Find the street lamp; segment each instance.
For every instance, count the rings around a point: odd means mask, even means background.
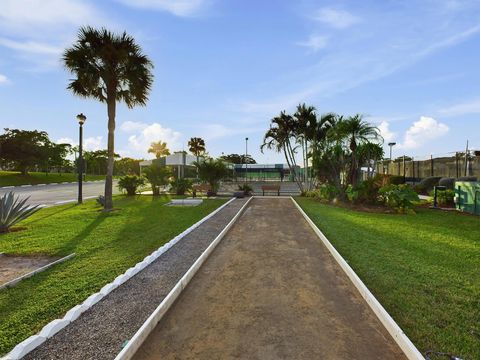
[[[81,113],[76,116],[79,124],[79,146],[78,169],[78,204],[82,204],[83,198],[82,199],[82,194],[83,160],[83,124],[84,124],[86,120],[86,116],[82,113]]]
[[[395,147],[396,143],[397,142],[390,142],[391,143],[388,143],[389,148],[390,146],[390,161],[392,161],[392,149],[394,145]]]
[[[247,182],[248,166],[247,160],[248,150],[248,142],[249,138],[247,136],[245,139],[246,144],[245,151],[245,185]]]

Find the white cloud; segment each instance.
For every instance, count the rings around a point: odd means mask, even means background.
[[[471,114],[476,114],[480,113],[480,98],[476,98],[468,101],[446,107],[439,110],[438,113],[444,116],[457,116]]]
[[[0,84],[4,84],[9,82],[8,78],[4,75],[0,74]]]
[[[421,116],[419,120],[413,123],[410,128],[406,131],[403,142],[397,146],[403,149],[412,149],[420,147],[428,142],[439,138],[445,135],[449,132],[449,127],[445,124],[439,122],[431,117]]]
[[[208,5],[209,1],[203,0],[117,0],[124,4],[132,7],[150,9],[165,11],[169,12],[177,16],[185,17],[194,16],[198,14]]]
[[[308,40],[302,42],[298,42],[297,45],[309,48],[311,51],[315,52],[326,47],[328,42],[328,38],[327,36],[319,35],[311,35]]]
[[[106,144],[103,144],[103,137],[101,136],[98,136],[94,137],[89,137],[84,140],[84,146],[85,150],[90,151],[102,150],[106,148]]]
[[[317,13],[314,19],[327,25],[334,28],[341,29],[347,28],[361,21],[361,19],[345,10],[330,8],[321,8]]]
[[[384,140],[384,144],[388,144],[388,143],[393,141],[395,137],[396,134],[390,130],[390,125],[387,121],[383,121],[377,126],[380,132],[380,134],[383,138]]]
[[[56,142],[58,144],[69,144],[74,146],[78,144],[71,138],[67,137],[61,137],[63,138],[59,138]]]
[[[134,153],[139,156],[152,158],[152,154],[148,154],[148,149],[153,141],[154,142],[161,141],[166,142],[170,150],[181,149],[181,134],[173,129],[164,127],[161,124],[157,123],[148,124],[140,122],[127,121],[121,124],[120,129],[125,132],[130,133],[134,133],[133,135],[129,136],[128,141],[129,150],[124,150],[124,152]]]
[[[61,54],[63,49],[60,47],[52,46],[52,45],[34,41],[29,40],[25,41],[17,41],[5,38],[0,38],[0,45],[11,49],[29,53],[42,54],[53,55],[57,56]]]

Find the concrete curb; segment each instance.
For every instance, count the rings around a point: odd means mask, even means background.
[[[89,309],[116,288],[128,280],[142,270],[152,262],[173,246],[185,236],[216,214],[236,199],[232,198],[224,204],[206,216],[165,244],[147,256],[140,262],[128,269],[122,274],[116,277],[112,282],[107,284],[98,292],[91,295],[81,304],[75,306],[66,313],[62,319],[56,319],[45,325],[39,333],[30,337],[16,345],[10,352],[0,359],[1,360],[16,360],[20,359],[40,345],[49,337],[51,337],[59,331],[78,318],[81,314]]]
[[[321,231],[309,217],[295,200],[292,196],[291,199],[297,208],[331,254],[356,288],[380,321],[404,353],[409,360],[426,360],[419,351],[390,315],[381,304],[374,296],[359,277]]]
[[[225,235],[239,218],[253,198],[251,196],[232,219],[205,250],[195,262],[187,271],[144,323],[118,355],[115,358],[115,360],[127,360],[131,359],[151,332],[159,322],[182,292],[199,269]]]
[[[38,273],[42,272],[55,265],[63,262],[75,256],[75,252],[64,257],[50,263],[31,272],[16,278],[0,286],[0,290],[6,289],[6,288],[15,286],[16,284],[25,279],[33,276]]]

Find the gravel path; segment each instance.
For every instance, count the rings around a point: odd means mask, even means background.
[[[142,271],[108,295],[79,318],[29,354],[23,359],[58,359],[79,360],[92,359],[99,360],[106,359],[111,360],[117,355],[125,341],[131,338],[158,305],[199,256],[228,223],[240,209],[247,199],[237,199],[229,205],[186,236],[154,262]]]
[[[244,359],[262,360],[293,359],[398,360],[406,358],[339,266],[296,208],[290,199],[267,199],[255,198],[205,263],[135,355],[134,360],[182,359],[187,360]]]

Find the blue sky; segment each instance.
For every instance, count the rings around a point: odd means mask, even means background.
[[[85,127],[86,146],[90,149],[104,148],[106,143],[106,106],[91,100],[76,98],[65,89],[70,75],[63,69],[59,59],[63,50],[74,42],[78,28],[83,25],[104,26],[115,31],[126,31],[135,37],[155,65],[155,81],[148,106],[131,110],[120,104],[117,115],[116,149],[121,155],[148,158],[146,151],[150,141],[165,140],[173,150],[181,150],[192,136],[204,137],[211,155],[244,152],[245,137],[249,137],[249,152],[260,162],[280,162],[282,157],[272,152],[260,153],[259,146],[270,119],[282,110],[292,111],[297,103],[304,102],[313,105],[321,112],[332,111],[346,115],[360,113],[379,126],[386,141],[397,141],[394,154],[422,157],[464,149],[467,138],[474,149],[480,146],[480,0],[445,0],[283,1],[221,0],[0,0],[0,127],[46,130],[56,142],[77,138],[76,114],[83,111],[88,117]]]

